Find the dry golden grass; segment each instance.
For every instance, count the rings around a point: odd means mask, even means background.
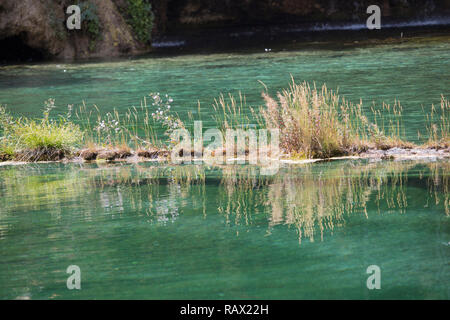
[[[305,82],[297,85],[293,79],[289,88],[277,93],[277,99],[272,97],[265,91],[262,95],[266,105],[259,108],[259,116],[266,127],[280,129],[280,149],[294,159],[311,158],[327,158],[344,155],[358,154],[369,149],[378,149],[385,150],[396,147],[406,149],[416,148],[417,144],[405,140],[405,129],[403,123],[403,108],[397,100],[393,106],[383,104],[381,108],[372,107],[370,118],[363,113],[362,103],[352,104],[324,85],[319,89]],[[420,147],[447,148],[450,144],[449,122],[450,116],[449,101],[442,97],[441,107],[438,111],[433,105],[431,114],[427,115],[427,128],[429,139]]]
[[[433,104],[431,110],[431,111],[426,117],[426,126],[428,134],[428,139],[425,144],[425,146],[438,149],[443,148],[450,148],[450,102],[443,96],[441,96],[440,108],[436,108]]]
[[[361,141],[359,134],[361,123],[367,122],[367,118],[362,115],[361,104],[356,105],[350,104],[324,85],[319,89],[306,83],[296,84],[293,80],[288,89],[282,91],[277,94],[277,100],[270,96],[265,91],[262,95],[266,106],[259,109],[267,128],[276,128],[280,130],[280,147],[285,153],[308,158],[327,158],[347,154],[353,149],[358,149]]]

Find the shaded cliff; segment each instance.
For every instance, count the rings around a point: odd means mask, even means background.
[[[118,7],[110,0],[71,1],[63,0],[59,1],[49,0],[0,0],[0,60],[30,60],[50,58],[75,59],[77,58],[110,57],[143,52],[148,49],[133,33],[132,27],[127,23],[123,14],[119,12]],[[68,30],[66,26],[66,20],[69,16],[66,12],[66,8],[73,3],[82,5],[83,11],[82,16],[84,20],[81,30]]]
[[[329,0],[20,0],[0,0],[0,62],[14,60],[71,59],[132,55],[150,51],[150,36],[159,37],[165,34],[175,34],[193,30],[207,30],[259,26],[290,24],[336,23],[345,22],[364,22],[367,17],[366,8],[372,4],[380,5],[385,20],[420,19],[432,16],[449,15],[450,7],[450,0],[373,0],[351,1]],[[79,4],[82,8],[83,23],[82,30],[67,30],[65,23],[68,16],[65,11],[68,5]]]
[[[367,19],[366,9],[371,5],[379,5],[382,10],[383,17],[388,20],[421,19],[429,17],[450,14],[450,0],[362,0],[354,1],[332,0],[152,0],[156,16],[156,32],[179,31],[189,28],[204,28],[213,27],[258,25],[295,23],[318,23],[361,22]]]

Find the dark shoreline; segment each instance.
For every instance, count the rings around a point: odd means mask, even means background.
[[[378,30],[369,30],[350,22],[346,24],[297,24],[244,26],[224,28],[214,28],[199,30],[188,30],[182,33],[167,34],[154,39],[154,55],[163,54],[174,54],[213,53],[243,51],[255,51],[259,52],[267,48],[279,50],[295,50],[313,47],[315,49],[330,49],[344,46],[349,43],[374,42],[382,42],[388,39],[402,39],[402,32],[404,39],[418,37],[446,36],[450,34],[450,18],[445,24],[443,19],[441,24],[417,26],[405,26],[409,21],[397,21],[385,22],[389,26]],[[353,25],[357,29],[351,29]]]
[[[36,61],[0,61],[0,67],[5,67],[19,65],[32,65],[46,63],[93,63],[153,58],[194,54],[241,53],[252,53],[265,52],[266,49],[272,51],[294,51],[310,49],[321,50],[328,50],[385,44],[390,43],[401,43],[411,41],[418,38],[448,37],[450,33],[450,18],[449,24],[416,26],[402,26],[406,21],[388,22],[390,26],[380,30],[356,29],[351,29],[352,24],[329,24],[321,31],[321,25],[315,24],[300,24],[244,26],[190,30],[165,35],[154,39],[151,51],[135,55],[126,55],[118,57],[67,59],[48,59]],[[391,26],[398,23],[399,27]]]

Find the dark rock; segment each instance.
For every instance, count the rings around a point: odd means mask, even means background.
[[[155,149],[150,149],[148,150],[139,150],[137,153],[138,156],[141,157],[147,158],[154,159],[158,158],[159,154],[159,151]]]
[[[97,157],[98,153],[97,151],[87,150],[83,150],[80,152],[80,156],[85,160],[88,161],[95,160]]]
[[[99,160],[104,160],[111,161],[116,159],[117,157],[118,159],[118,154],[116,151],[110,150],[103,150],[98,153],[97,158]]]
[[[120,150],[118,151],[117,152],[117,158],[121,159],[125,159],[133,155],[131,152],[132,151],[126,150]]]
[[[13,159],[13,157],[11,155],[7,154],[0,153],[0,162],[9,161]]]
[[[35,149],[29,149],[18,151],[15,156],[15,160],[22,161],[32,162],[47,161],[57,161],[61,160],[65,158],[66,154],[69,154],[69,152],[65,150],[52,148],[39,148]]]

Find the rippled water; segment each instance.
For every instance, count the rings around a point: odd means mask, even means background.
[[[240,91],[246,96],[248,106],[259,106],[262,102],[260,95],[264,88],[259,81],[263,82],[272,94],[288,86],[291,74],[297,81],[314,81],[319,85],[326,83],[329,88],[338,89],[341,95],[356,103],[362,99],[368,111],[373,102],[379,106],[383,101],[392,105],[397,98],[404,106],[404,118],[407,137],[412,140],[417,139],[417,132],[426,133],[423,126],[424,114],[422,107],[429,112],[432,104],[439,104],[441,95],[450,97],[450,42],[448,38],[439,38],[439,41],[425,38],[412,41],[374,46],[355,46],[352,41],[343,45],[326,46],[321,50],[304,48],[286,51],[280,48],[267,52],[261,47],[261,53],[240,53],[154,57],[113,62],[95,63],[30,65],[0,68],[0,103],[7,104],[14,113],[22,115],[39,115],[43,107],[43,102],[51,97],[55,98],[60,112],[65,112],[68,104],[80,105],[83,99],[89,105],[95,104],[104,112],[117,108],[121,113],[131,106],[139,106],[142,98],[152,92],[169,93],[174,99],[173,109],[186,119],[189,110],[196,116],[198,102],[201,102],[201,117],[206,126],[213,124],[211,104],[220,93],[231,93],[236,94]]]
[[[272,299],[355,298],[359,299],[422,298],[450,299],[449,161],[393,162],[342,161],[284,167],[275,176],[259,176],[257,167],[243,166],[212,168],[204,166],[169,166],[165,164],[36,164],[0,167],[0,298],[47,299],[110,298],[169,299]],[[244,92],[250,105],[260,105],[261,80],[274,92],[286,86],[291,74],[297,79],[325,83],[356,103],[362,98],[367,108],[372,101],[392,103],[397,97],[404,105],[407,136],[412,140],[423,127],[422,109],[440,101],[440,94],[450,96],[450,43],[447,38],[436,41],[428,39],[375,46],[342,45],[337,48],[282,50],[274,49],[270,52],[197,55],[154,57],[114,62],[9,66],[0,68],[0,103],[6,103],[15,114],[39,115],[43,100],[54,96],[62,112],[67,104],[96,103],[105,113],[115,107],[122,112],[139,102],[149,92],[169,93],[175,100],[174,108],[185,118],[188,111],[197,110],[197,101],[202,103],[202,119],[207,121],[212,112],[210,105],[220,92]],[[368,290],[366,270],[372,264],[381,268],[381,290]],[[78,265],[81,269],[81,290],[67,290],[68,265]]]

